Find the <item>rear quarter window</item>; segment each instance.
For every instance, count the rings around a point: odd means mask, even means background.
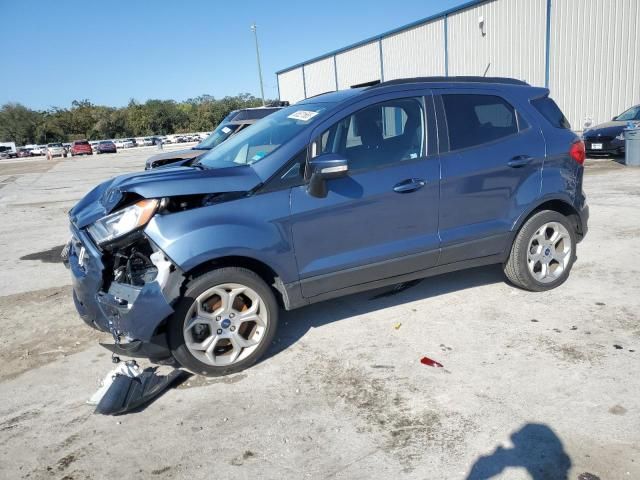
[[[530,101],[531,105],[554,127],[557,128],[571,130],[571,125],[555,102],[548,96],[536,99]]]

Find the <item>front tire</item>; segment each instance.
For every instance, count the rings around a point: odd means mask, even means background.
[[[274,338],[278,322],[278,305],[272,290],[258,275],[247,269],[236,267],[227,267],[214,270],[191,280],[187,285],[184,296],[179,300],[168,326],[168,340],[174,358],[184,367],[198,374],[209,376],[220,376],[238,372],[251,366],[265,353]]]
[[[503,268],[505,274],[511,283],[523,289],[538,292],[553,289],[565,282],[576,259],[576,231],[567,217],[555,211],[545,210],[537,213],[527,220],[518,233],[513,243],[509,258]]]

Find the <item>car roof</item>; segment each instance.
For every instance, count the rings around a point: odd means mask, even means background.
[[[355,97],[362,93],[363,88],[353,88],[351,89],[328,92],[316,95],[300,101],[294,105],[322,103],[336,103],[341,102],[347,99]]]
[[[417,77],[396,79],[384,82],[373,82],[367,83],[345,90],[334,91],[320,94],[305,99],[295,104],[298,105],[302,104],[325,103],[340,103],[346,100],[369,92],[401,90],[406,86],[418,86],[422,85],[428,88],[443,88],[455,86],[476,87],[483,87],[490,86],[504,88],[517,88],[538,89],[521,80],[505,77],[451,76],[453,77],[432,76],[434,77]],[[540,89],[542,93],[546,89]]]

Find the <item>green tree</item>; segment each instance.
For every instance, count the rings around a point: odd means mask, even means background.
[[[14,141],[16,144],[21,145],[32,142],[36,135],[36,132],[41,121],[40,115],[36,112],[18,103],[9,103],[4,105],[0,109],[0,141]]]
[[[79,139],[98,139],[183,133],[211,130],[233,110],[261,105],[261,101],[252,95],[246,93],[235,96],[229,96],[219,99],[206,94],[181,102],[153,99],[140,103],[132,98],[126,107],[116,108],[95,105],[86,99],[73,101],[70,108],[52,108],[46,111],[35,111],[17,103],[8,103],[0,108],[0,141],[14,141],[20,145],[37,142],[67,141]]]

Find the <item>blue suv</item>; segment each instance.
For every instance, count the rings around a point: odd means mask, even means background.
[[[279,308],[293,309],[330,298],[476,266],[500,263],[511,283],[529,291],[545,291],[564,283],[576,258],[576,245],[587,232],[588,209],[582,187],[585,149],[546,90],[513,79],[465,77],[398,79],[369,87],[323,94],[276,112],[189,164],[120,176],[96,186],[70,212],[72,238],[64,254],[73,277],[73,296],[78,311],[87,324],[114,335],[111,351],[173,362],[202,375],[219,375],[238,371],[251,365],[269,348],[277,328]]]

